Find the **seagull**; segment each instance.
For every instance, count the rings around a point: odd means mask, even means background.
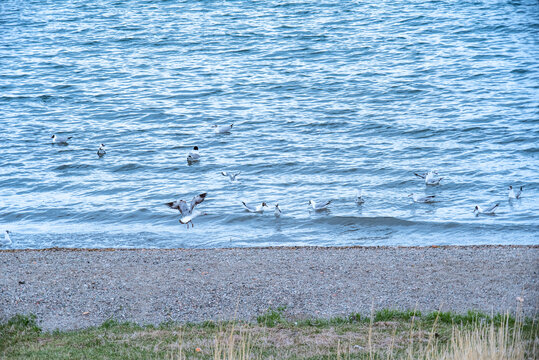
[[[413,201],[417,203],[429,203],[434,202],[435,195],[425,196],[420,196],[419,194],[411,193],[413,194],[409,194],[408,197],[412,197]]]
[[[275,204],[275,208],[274,213],[275,217],[278,218],[280,217],[282,212],[281,209],[280,209],[278,204]]]
[[[479,205],[475,206],[473,213],[475,214],[477,212],[476,216],[478,216],[480,214],[490,215],[494,215],[499,205],[499,203],[497,203],[485,209],[482,209]]]
[[[198,162],[200,159],[200,155],[198,151],[198,146],[194,146],[193,151],[192,151],[188,154],[187,159],[188,163]]]
[[[440,177],[436,177],[437,173],[432,171],[430,171],[426,174],[425,179],[425,184],[428,185],[439,185],[440,181],[444,178]]]
[[[66,145],[68,145],[68,142],[66,142],[72,138],[72,136],[66,137],[58,136],[54,134],[50,137],[53,139],[53,143],[61,144]]]
[[[9,235],[11,232],[8,230],[6,230],[4,235],[4,239],[6,243],[6,245],[11,245],[12,243],[12,241]]]
[[[358,190],[356,190],[356,194],[355,199],[356,204],[359,205],[363,204],[365,201],[363,197],[362,196],[362,190],[360,189]]]
[[[243,206],[245,207],[246,211],[253,213],[258,213],[262,214],[264,210],[263,208],[266,207],[268,207],[266,203],[264,202],[263,201],[261,205],[256,206],[256,208],[251,207],[253,206],[249,206],[244,202],[242,201]]]
[[[431,169],[431,171],[424,173],[414,173],[414,175],[423,179],[425,179],[427,175],[431,172],[435,175],[439,175],[438,174],[436,171],[432,171]]]
[[[186,201],[182,200],[178,200],[173,202],[166,203],[166,205],[173,209],[178,209],[182,216],[179,222],[187,225],[187,228],[189,228],[189,223],[191,223],[191,227],[195,227],[192,221],[198,214],[193,213],[195,206],[203,202],[207,194],[208,193],[203,193],[193,197],[189,206]]]
[[[523,190],[523,186],[520,186],[520,189],[515,192],[515,191],[511,185],[509,187],[509,193],[508,195],[509,199],[519,199],[521,196]]]
[[[100,157],[104,156],[106,154],[105,145],[103,144],[101,144],[97,152],[97,155]]]
[[[215,132],[221,134],[230,133],[231,130],[233,126],[233,123],[229,125],[213,125],[213,128],[215,128]]]
[[[222,172],[220,173],[224,176],[228,176],[231,182],[236,181],[236,178],[241,172],[234,173],[234,174],[226,172]]]
[[[333,200],[326,201],[322,201],[318,203],[313,200],[309,200],[309,203],[315,211],[323,210],[327,208],[327,207],[332,201]]]

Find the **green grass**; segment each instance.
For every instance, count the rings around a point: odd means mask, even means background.
[[[509,340],[517,335],[529,358],[536,356],[534,345],[539,342],[539,333],[535,318],[521,318],[500,314],[492,316],[484,313],[470,311],[465,314],[446,312],[435,312],[423,314],[417,311],[402,311],[387,309],[374,312],[371,316],[352,314],[346,317],[299,319],[289,318],[284,307],[273,308],[258,316],[256,324],[236,321],[220,322],[208,321],[200,323],[178,324],[169,322],[156,326],[142,326],[131,323],[122,323],[109,319],[99,326],[75,331],[42,332],[36,323],[36,317],[18,315],[0,325],[0,358],[5,359],[234,359],[379,359],[410,358],[410,354],[421,354],[433,346],[436,354],[455,342],[455,334],[496,329],[504,331]],[[415,358],[433,359],[437,357],[419,355]],[[514,360],[520,357],[507,357]]]

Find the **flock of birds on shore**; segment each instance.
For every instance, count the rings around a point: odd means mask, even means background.
[[[207,192],[194,196],[189,204],[184,200],[181,199],[166,203],[167,206],[180,212],[181,217],[178,221],[182,224],[194,226],[192,220],[198,216],[207,214],[195,211],[195,207],[203,202],[207,195]],[[443,178],[435,171],[432,170],[425,173],[414,173],[414,175],[424,180],[425,186],[438,186]],[[483,208],[477,204],[472,212],[477,216],[481,214],[486,215],[494,215],[500,204],[499,202]],[[315,211],[322,211],[327,209],[333,200],[326,200],[318,201],[310,199],[308,205]],[[249,205],[242,201],[242,205],[247,212],[258,214],[262,214],[265,208],[269,208],[265,201],[255,206]],[[408,195],[416,203],[431,203],[435,202],[435,195],[424,196],[416,193],[412,193]],[[199,162],[201,158],[198,147],[194,146],[192,151],[189,152],[186,159],[189,165]],[[63,145],[67,145],[72,136],[60,136],[55,134],[51,136],[53,144]],[[523,191],[523,185],[516,190],[510,185],[508,195],[509,200],[520,199]],[[212,125],[216,133],[221,134],[227,134],[232,130],[233,124],[228,125]],[[228,178],[232,183],[236,181],[241,172],[234,173],[222,171],[221,175]],[[361,190],[357,190],[354,200],[357,205],[362,205],[365,201]],[[105,144],[101,143],[98,148],[97,153],[98,157],[100,158],[106,155]],[[5,245],[11,245],[12,243],[9,230],[5,230],[4,237],[4,241]],[[281,217],[282,211],[278,204],[274,204],[274,216],[277,218]]]

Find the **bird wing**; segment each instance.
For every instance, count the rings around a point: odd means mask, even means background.
[[[166,205],[173,209],[177,209],[182,215],[182,216],[186,216],[190,214],[191,212],[190,208],[189,207],[186,202],[187,201],[181,200],[177,200],[177,201],[166,203]]]
[[[250,212],[254,212],[257,210],[249,206],[243,201],[242,202],[243,206]]]
[[[483,212],[491,212],[495,211],[495,210],[499,205],[499,203],[497,203],[491,206],[484,210],[486,211]]]
[[[415,176],[416,174],[416,176],[421,178],[424,179],[425,179],[426,175],[427,174],[422,174],[414,173]]]
[[[208,193],[203,193],[193,197],[193,198],[190,205],[190,213],[195,207],[195,206],[203,202],[207,194]]]
[[[333,200],[328,200],[330,201],[324,201],[326,202],[322,201],[320,204],[316,204],[316,209],[320,209],[324,208],[329,205],[332,201]]]

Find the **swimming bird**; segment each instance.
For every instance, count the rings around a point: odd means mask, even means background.
[[[282,212],[281,209],[280,209],[278,204],[275,204],[275,208],[274,213],[275,217],[278,218],[280,217]]]
[[[99,147],[98,152],[97,150],[97,155],[100,157],[104,156],[106,154],[105,145],[103,144],[102,143]]]
[[[426,196],[422,196],[418,194],[412,193],[413,194],[409,194],[408,197],[412,197],[413,201],[417,203],[429,203],[434,202],[435,195]]]
[[[200,159],[200,155],[198,151],[198,146],[194,146],[193,150],[188,154],[187,158],[187,162],[189,163],[198,162]]]
[[[480,214],[490,215],[494,215],[499,205],[499,203],[497,203],[485,209],[482,209],[480,206],[476,205],[473,212],[474,214],[477,212],[476,216],[478,216]]]
[[[355,200],[356,204],[360,205],[364,203],[365,201],[363,197],[362,196],[362,190],[360,189],[358,190],[356,190]]]
[[[72,136],[67,137],[59,136],[58,136],[54,134],[50,137],[53,139],[53,143],[61,144],[64,145],[68,145],[68,142],[66,142],[72,138]]]
[[[213,128],[215,128],[215,132],[220,134],[229,133],[230,133],[231,130],[233,126],[233,123],[229,125],[213,125]]]
[[[520,186],[520,189],[515,192],[515,191],[511,185],[509,187],[509,191],[508,195],[509,199],[519,199],[521,196],[523,190],[523,186]]]
[[[189,228],[189,223],[191,223],[191,226],[194,227],[192,220],[199,214],[193,212],[195,206],[203,202],[207,194],[208,193],[203,193],[193,197],[189,206],[186,201],[182,200],[178,200],[173,202],[166,203],[166,205],[173,209],[178,209],[182,216],[182,218],[178,221],[183,224],[187,224],[187,228]]]
[[[259,205],[254,208],[253,207],[248,205],[244,202],[242,200],[242,203],[246,211],[253,213],[258,213],[262,214],[264,210],[264,207],[268,207],[266,203],[264,202],[261,203],[261,205]]]
[[[8,230],[5,230],[4,239],[6,243],[6,245],[11,245],[12,243],[12,241],[9,234],[12,233]]]
[[[230,181],[232,182],[237,180],[236,179],[236,178],[241,172],[234,173],[234,174],[226,172],[222,172],[220,173],[224,176],[228,176]]]
[[[425,184],[428,185],[439,185],[440,181],[444,178],[440,177],[438,177],[436,172],[432,171],[430,171],[426,174],[425,179]]]
[[[309,200],[309,204],[312,206],[313,210],[317,211],[326,209],[328,205],[332,202],[332,200],[326,201],[317,202],[313,200]]]

